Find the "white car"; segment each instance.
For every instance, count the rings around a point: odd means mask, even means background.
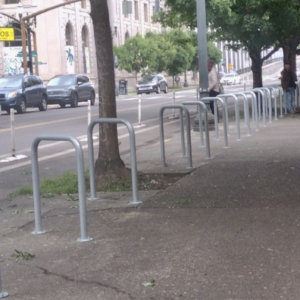
[[[241,79],[239,75],[236,73],[229,73],[225,74],[220,80],[221,84],[226,85],[235,84],[239,84],[241,83]]]

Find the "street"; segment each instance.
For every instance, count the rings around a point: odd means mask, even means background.
[[[28,109],[27,113],[22,115],[16,114],[14,125],[15,154],[23,156],[21,159],[10,161],[6,160],[12,157],[12,150],[13,146],[11,137],[10,118],[8,114],[2,112],[0,119],[0,137],[2,142],[0,152],[0,181],[2,186],[4,182],[9,183],[6,191],[10,190],[20,185],[16,177],[23,172],[30,173],[30,167],[31,145],[34,138],[41,134],[68,135],[76,137],[81,143],[84,150],[88,149],[86,136],[88,121],[88,116],[87,103],[81,103],[78,108],[66,108],[62,109],[57,105],[49,106],[47,112],[39,112],[38,109]],[[136,143],[137,147],[144,147],[149,143],[159,141],[159,111],[162,106],[171,105],[174,103],[172,91],[167,94],[153,94],[141,96],[141,113],[139,121],[138,109],[139,97],[135,94],[131,94],[117,97],[117,114],[119,118],[129,121],[135,127]],[[41,176],[53,176],[68,170],[76,170],[76,165],[72,154],[74,150],[69,142],[44,142],[42,141],[39,146],[39,161],[48,162],[52,167],[46,166],[41,171]],[[179,104],[185,101],[197,101],[196,88],[192,88],[175,92],[175,104]],[[268,77],[265,81],[266,85],[278,85],[280,81],[276,77],[282,65],[279,63],[266,69]],[[129,142],[127,129],[122,125],[118,126],[119,139],[121,143],[120,148],[120,153],[129,151]],[[171,125],[165,130],[178,131],[178,120],[170,118],[175,112],[171,109],[167,109],[164,114],[164,122]],[[245,82],[241,84],[232,86],[225,86],[225,93],[241,91],[245,89],[251,89],[252,82]],[[98,100],[95,105],[91,107],[91,119],[98,118]],[[98,131],[96,126],[94,132],[95,139],[94,146],[97,147],[97,139]],[[190,106],[189,109],[196,111],[196,107]]]

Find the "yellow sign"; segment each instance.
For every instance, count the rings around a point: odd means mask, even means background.
[[[233,64],[231,63],[229,63],[229,69],[233,69]]]
[[[0,27],[0,41],[14,41],[15,39],[15,37],[14,28],[2,27]]]

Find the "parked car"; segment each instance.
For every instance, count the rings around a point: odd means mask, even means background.
[[[93,84],[90,79],[86,75],[78,74],[68,74],[66,75],[57,75],[49,80],[47,84],[48,104],[59,104],[62,109],[67,105],[69,105],[72,107],[77,107],[79,102],[91,100],[91,105],[95,105],[95,89]]]
[[[38,76],[34,75],[5,75],[0,78],[0,101],[1,109],[7,111],[8,115],[10,113],[10,109],[13,108],[20,114],[25,113],[27,107],[38,107],[40,111],[47,111],[47,95],[46,88],[41,80]]]
[[[220,80],[221,84],[226,85],[235,84],[239,84],[241,83],[241,79],[239,75],[236,73],[229,73],[225,74]]]
[[[141,94],[144,93],[149,94],[152,92],[156,92],[158,95],[162,90],[165,93],[169,92],[168,91],[168,85],[167,81],[163,75],[157,74],[155,75],[146,75],[141,78],[136,86],[136,88],[137,94]]]

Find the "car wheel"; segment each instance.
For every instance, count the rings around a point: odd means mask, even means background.
[[[148,94],[150,94],[150,92],[145,93]]]
[[[74,92],[71,103],[71,107],[78,107],[78,95],[75,93]]]
[[[158,86],[156,90],[156,94],[160,94],[160,90],[161,92],[160,87],[161,86]]]
[[[42,96],[42,101],[40,105],[38,107],[40,111],[46,111],[47,109],[47,100],[45,95]]]
[[[61,108],[65,108],[66,105],[64,103],[60,103],[62,104],[59,104]]]
[[[164,92],[164,93],[168,93],[168,86],[166,86]]]
[[[92,105],[96,104],[95,103],[95,96],[94,92],[91,92],[90,97],[91,106]]]
[[[22,114],[26,112],[26,105],[25,98],[23,97],[21,97],[20,101],[20,105],[16,108],[17,112],[17,113]]]

